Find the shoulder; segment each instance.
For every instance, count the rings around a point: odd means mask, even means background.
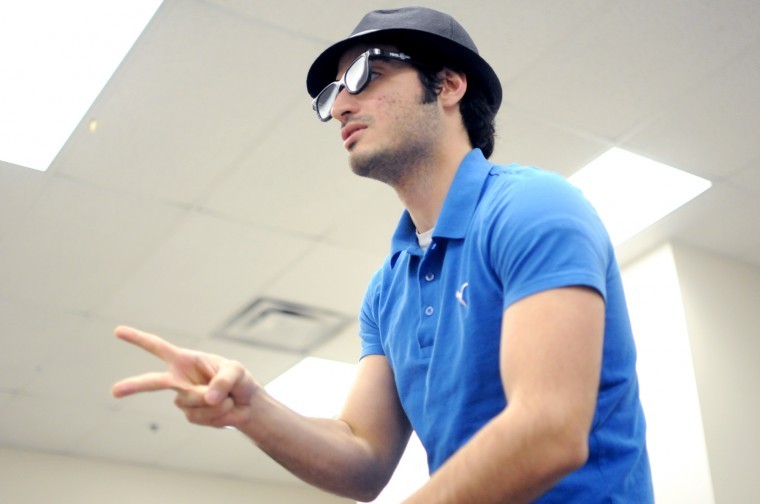
[[[391,264],[392,264],[393,254],[388,254],[380,267],[373,274],[366,288],[363,303],[363,309],[367,310],[376,311],[379,302],[381,294],[386,284],[392,281],[393,273]]]
[[[597,213],[581,191],[559,174],[536,167],[512,164],[504,166],[493,166],[485,185],[478,212],[481,219],[496,225],[501,222],[514,230],[522,229],[527,230],[542,226],[554,227],[581,226],[601,238],[605,237],[607,233]]]
[[[540,209],[545,212],[558,207],[571,206],[590,207],[580,191],[560,175],[537,167],[512,164],[504,166],[493,166],[486,182],[482,203],[497,206],[510,206],[517,210]]]
[[[498,256],[505,254],[512,258],[537,255],[556,257],[566,253],[591,253],[604,264],[609,260],[612,247],[605,227],[598,215],[581,191],[559,174],[529,166],[510,165],[493,167],[486,185],[473,227],[487,230],[488,250]]]

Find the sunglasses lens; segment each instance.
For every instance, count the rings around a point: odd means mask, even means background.
[[[340,88],[340,84],[336,82],[333,82],[320,92],[320,93],[315,100],[314,107],[318,114],[321,120],[325,121],[330,119],[333,105]]]
[[[367,55],[362,55],[350,65],[345,72],[344,79],[346,87],[349,92],[354,94],[360,92],[367,83],[369,74],[369,59]]]
[[[370,69],[370,60],[368,54],[363,54],[358,58],[347,68],[341,81],[337,81],[329,84],[320,92],[313,102],[313,107],[322,121],[327,121],[331,118],[332,108],[342,86],[345,86],[348,92],[352,94],[358,93],[366,86],[369,81]]]

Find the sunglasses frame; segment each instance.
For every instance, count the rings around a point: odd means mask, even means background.
[[[323,122],[329,121],[332,117],[332,110],[335,100],[343,87],[351,94],[357,94],[364,90],[371,80],[371,60],[376,58],[391,59],[407,62],[413,59],[408,55],[397,51],[387,51],[377,48],[372,48],[359,55],[346,69],[341,77],[341,79],[328,84],[312,101],[312,109],[316,112],[319,119]],[[354,90],[350,88],[346,80],[346,77],[350,70],[362,59],[364,60],[362,76],[359,83]],[[324,101],[323,105],[329,104],[327,117],[321,116],[319,102]]]

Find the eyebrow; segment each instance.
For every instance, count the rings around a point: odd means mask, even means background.
[[[408,62],[406,62],[394,59],[388,58],[377,57],[372,60],[372,64],[378,64],[378,63],[382,66],[387,66],[397,68],[403,67],[405,63],[408,64]]]

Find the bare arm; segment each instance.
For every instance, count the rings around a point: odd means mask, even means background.
[[[587,458],[587,444],[594,413],[600,374],[604,326],[604,303],[598,292],[584,288],[562,288],[539,293],[519,301],[505,311],[502,326],[501,362],[502,380],[508,400],[508,407],[484,427],[434,474],[429,483],[409,499],[408,503],[457,503],[461,502],[530,503],[548,490],[564,476],[584,464]]]
[[[307,418],[292,411],[271,397],[241,364],[219,356],[179,348],[154,335],[126,327],[115,329],[118,337],[155,355],[168,365],[167,371],[146,374],[122,380],[113,386],[112,393],[119,398],[137,393],[171,389],[177,391],[175,403],[192,423],[217,427],[232,426],[244,433],[262,449],[298,477],[327,491],[360,500],[372,500],[386,484],[398,462],[410,434],[410,427],[398,400],[391,370],[385,358],[380,356],[368,356],[360,362],[356,380],[343,411],[338,419]]]
[[[263,450],[303,480],[329,491],[364,501],[372,501],[386,485],[399,461],[412,430],[398,400],[392,373],[385,357],[369,355],[360,362],[357,378],[344,408],[337,420],[307,418],[295,414],[278,404],[256,405],[250,421],[241,426],[241,430],[257,443]],[[269,397],[262,400],[265,404],[273,400]]]

